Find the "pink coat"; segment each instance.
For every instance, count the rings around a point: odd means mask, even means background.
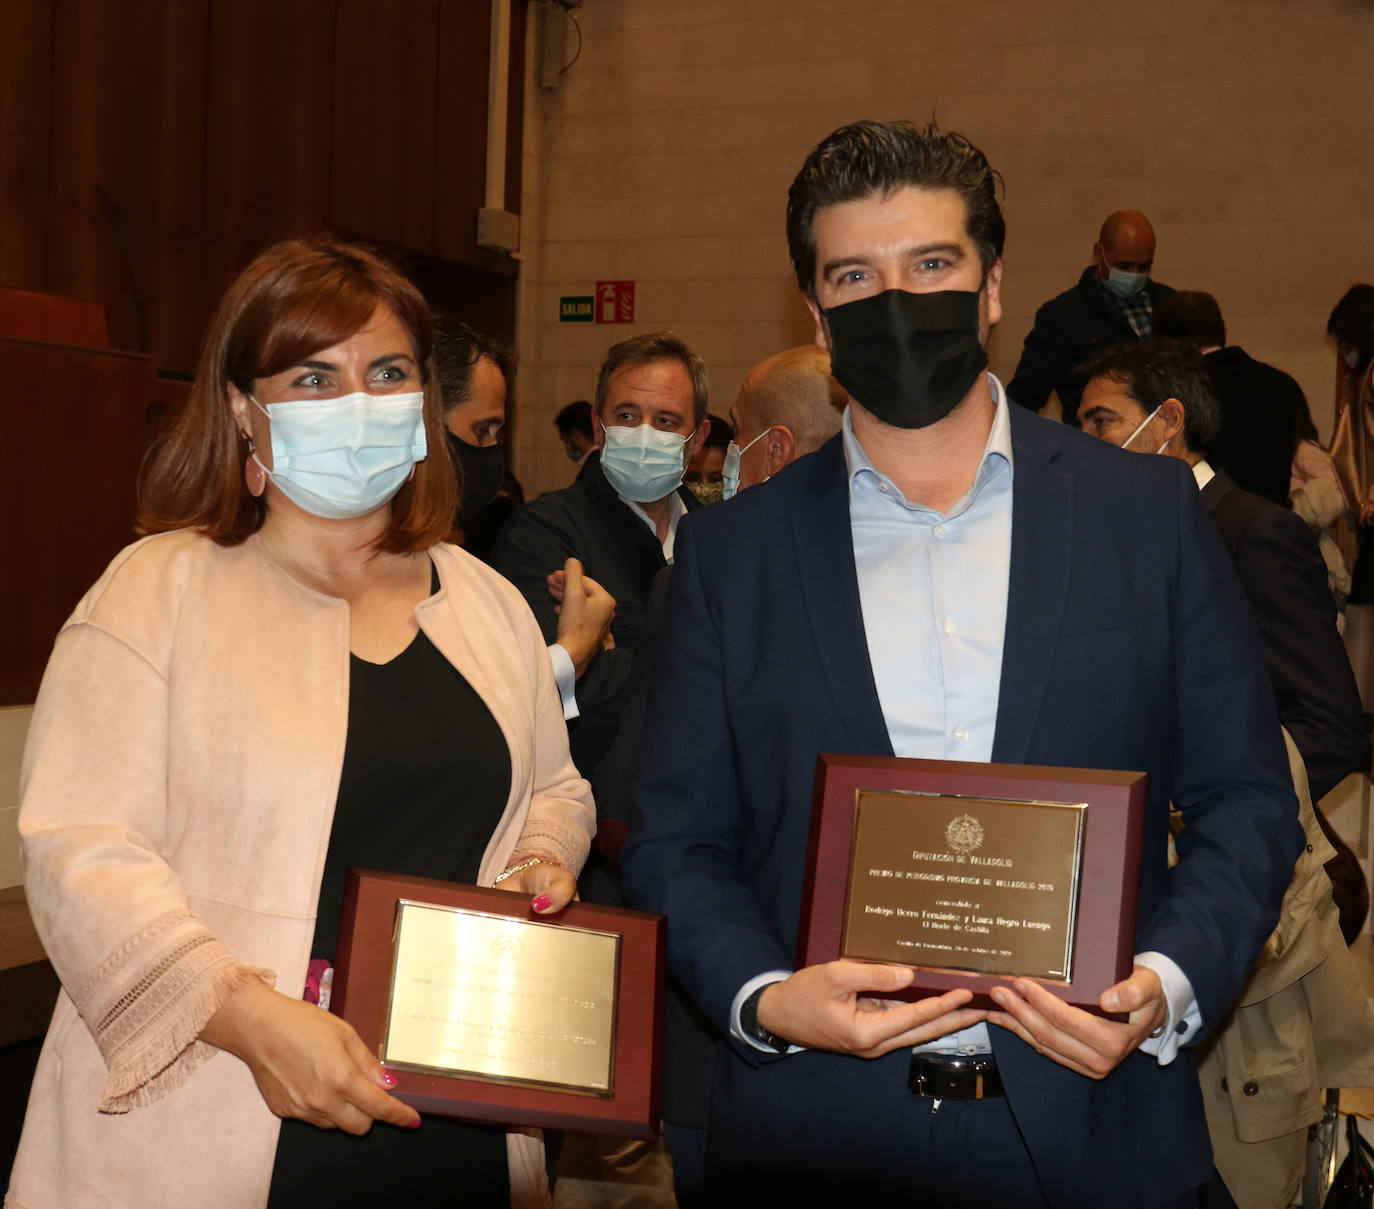
[[[343,758],[348,705],[348,605],[293,580],[255,538],[230,549],[184,530],[152,537],[124,549],[77,607],[57,639],[36,704],[23,764],[19,824],[26,893],[36,926],[63,986],[38,1067],[5,1209],[213,1206],[244,1209],[265,1204],[279,1127],[243,1063],[196,1040],[202,1026],[246,976],[256,972],[292,995],[304,984],[319,888]],[[442,589],[415,609],[418,624],[484,699],[509,743],[511,795],[481,864],[480,881],[489,884],[522,839],[579,870],[595,827],[590,789],[571,763],[563,717],[543,639],[522,597],[508,582],[459,549],[442,544],[431,551]],[[515,1133],[511,1137],[513,1204],[542,1204],[542,1147]]]

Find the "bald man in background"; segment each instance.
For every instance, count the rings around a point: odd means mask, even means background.
[[[840,431],[847,395],[830,374],[829,354],[813,344],[776,353],[756,365],[745,378],[729,416],[735,431],[724,465],[724,497],[728,500],[739,490],[760,485],[795,460],[814,451]],[[664,1135],[673,1160],[673,1180],[679,1209],[709,1209],[704,1188],[705,1137],[717,1030],[670,978],[666,1007],[663,1085]],[[645,607],[645,619],[633,653],[630,680],[616,738],[596,773],[598,809],[598,847],[617,862],[629,815],[634,765],[641,739],[645,703],[659,644],[673,639],[664,629],[666,593],[672,569],[670,565],[656,574]],[[633,1163],[628,1171],[603,1168],[604,1181],[644,1178]],[[566,1195],[566,1172],[560,1172],[559,1185]],[[644,1188],[642,1204],[653,1204]]]
[[[729,416],[735,431],[734,454],[727,453],[725,469],[725,498],[730,498],[738,490],[761,483],[798,457],[811,452],[839,432],[847,396],[830,374],[829,355],[813,343],[776,354],[763,360],[746,376]]]
[[[1150,279],[1157,241],[1149,220],[1136,210],[1119,210],[1106,217],[1092,251],[1092,263],[1084,269],[1077,284],[1040,307],[1024,343],[1022,355],[1006,391],[1011,400],[1037,412],[1043,410],[1052,391],[1059,398],[1064,422],[1078,425],[1078,409],[1084,383],[1076,371],[1079,364],[1096,351],[1129,339],[1146,340],[1152,337],[1154,308],[1174,291]]]

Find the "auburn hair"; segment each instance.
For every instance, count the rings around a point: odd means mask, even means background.
[[[400,554],[427,548],[450,534],[457,505],[457,485],[441,418],[441,402],[430,366],[434,335],[429,308],[413,283],[373,248],[327,235],[282,241],[261,252],[228,288],[208,329],[188,399],[166,436],[149,452],[139,482],[139,530],[145,534],[192,526],[222,545],[238,545],[263,525],[266,500],[247,491],[243,470],[249,447],[232,415],[229,386],[250,394],[255,380],[281,373],[317,352],[347,340],[365,326],[380,306],[390,311],[410,335],[423,386],[423,415],[428,454],[390,502],[390,523],[377,544],[381,551]]]

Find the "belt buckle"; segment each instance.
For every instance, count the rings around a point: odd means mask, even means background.
[[[919,1057],[914,1060],[918,1064],[913,1089],[918,1096],[930,1099],[972,1099],[979,1100],[987,1098],[984,1069],[981,1063],[956,1059],[948,1062]],[[936,1072],[945,1075],[947,1080],[942,1087],[934,1087]],[[971,1076],[972,1088],[968,1088]]]

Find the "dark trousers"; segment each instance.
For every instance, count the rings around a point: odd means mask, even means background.
[[[778,1060],[732,1088],[718,1079],[707,1146],[705,1201],[714,1207],[793,1203],[839,1205],[872,1203],[920,1205],[924,1209],[1051,1209],[1023,1137],[1004,1098],[931,1100],[908,1092],[905,1060],[880,1059],[874,1064],[833,1062],[801,1054]],[[825,1079],[837,1102],[853,1106],[850,1112],[826,1112],[824,1100],[809,1099],[810,1112],[775,1111],[812,1077]],[[1197,1190],[1151,1209],[1197,1209]],[[717,1075],[729,1075],[718,1064]]]
[[[784,1197],[817,1204],[861,1203],[872,1198],[889,1199],[894,1189],[920,1189],[919,1204],[926,1209],[1050,1209],[1022,1137],[1003,1098],[936,1101],[912,1095],[903,1096],[898,1118],[879,1137],[835,1136],[829,1148],[818,1144],[805,1171],[782,1171],[761,1152],[758,1167],[737,1151],[728,1171],[708,1159],[705,1199],[713,1206],[783,1203]],[[952,1156],[976,1156],[976,1162],[953,1161]]]
[[[705,1178],[705,1161],[707,1141],[707,1129],[672,1124],[665,1120],[663,1124],[663,1135],[668,1147],[672,1161],[674,1190],[679,1209],[706,1209],[711,1203],[707,1197]]]

